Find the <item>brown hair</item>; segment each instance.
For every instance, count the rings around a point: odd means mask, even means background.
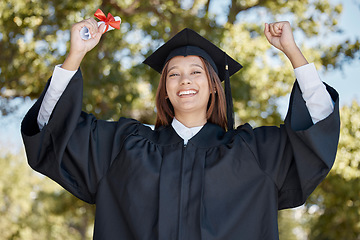
[[[210,95],[206,115],[207,121],[221,126],[225,131],[227,126],[226,113],[226,105],[225,94],[219,78],[217,74],[207,60],[206,60],[201,57],[200,58],[204,65],[206,74],[209,81],[209,89],[213,89]],[[166,90],[166,79],[168,72],[168,68],[169,60],[163,68],[156,96],[156,101],[157,115],[156,119],[155,128],[162,126],[170,125],[174,117],[174,109],[167,95]]]

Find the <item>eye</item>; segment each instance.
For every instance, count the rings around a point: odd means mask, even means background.
[[[196,74],[201,74],[201,71],[193,71],[191,74],[195,75]]]
[[[168,76],[171,77],[179,76],[179,74],[177,73],[172,73]]]

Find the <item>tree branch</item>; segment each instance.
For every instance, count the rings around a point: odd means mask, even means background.
[[[237,16],[239,12],[248,10],[249,9],[260,6],[261,6],[268,0],[260,0],[256,3],[252,5],[245,5],[239,4],[238,5],[237,0],[232,0],[231,3],[231,4],[228,17],[228,23],[234,24],[234,23],[236,20],[236,16]]]
[[[161,20],[165,21],[168,18],[165,16],[157,10],[155,6],[159,5],[161,3],[157,0],[152,0],[150,6],[143,7],[140,2],[140,0],[134,0],[127,8],[123,8],[118,5],[115,1],[111,0],[103,0],[103,2],[101,6],[110,6],[118,12],[119,12],[121,16],[129,17],[130,16],[141,13],[152,12],[158,16]]]
[[[207,14],[209,12],[210,2],[210,0],[207,0],[206,5],[205,3],[205,7]]]

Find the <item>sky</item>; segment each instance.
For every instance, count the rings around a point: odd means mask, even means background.
[[[344,64],[343,72],[338,70],[336,71],[329,71],[326,73],[320,73],[321,78],[338,91],[340,96],[340,101],[341,105],[349,105],[355,99],[360,103],[360,53],[357,59],[350,64]],[[360,0],[346,0],[342,1],[338,0],[333,2],[342,2],[344,6],[343,12],[339,21],[340,26],[344,29],[343,34],[353,40],[358,37],[360,41],[360,29],[359,25],[360,21]]]
[[[345,64],[343,67],[343,71],[337,70],[333,70],[326,72],[320,71],[319,74],[322,80],[326,82],[337,90],[340,95],[340,105],[350,105],[355,98],[360,103],[360,61],[359,57],[350,64]],[[2,127],[0,131],[0,144],[15,153],[22,150],[22,141],[20,133],[20,125],[22,119],[34,101],[27,99],[13,115],[9,116],[0,116],[0,124]],[[360,21],[360,3],[355,4],[355,0],[346,0],[342,1],[338,0],[333,0],[330,2],[337,3],[342,2],[344,6],[343,12],[339,21],[339,25],[344,31],[342,34],[353,40],[357,37],[360,41],[360,29],[359,25]],[[286,111],[286,105],[280,112],[284,115]],[[21,103],[21,101],[15,100],[13,104]]]

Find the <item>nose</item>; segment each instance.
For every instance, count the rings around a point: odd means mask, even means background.
[[[187,85],[192,83],[192,82],[188,76],[187,75],[183,75],[185,76],[182,76],[180,83],[180,85]]]

